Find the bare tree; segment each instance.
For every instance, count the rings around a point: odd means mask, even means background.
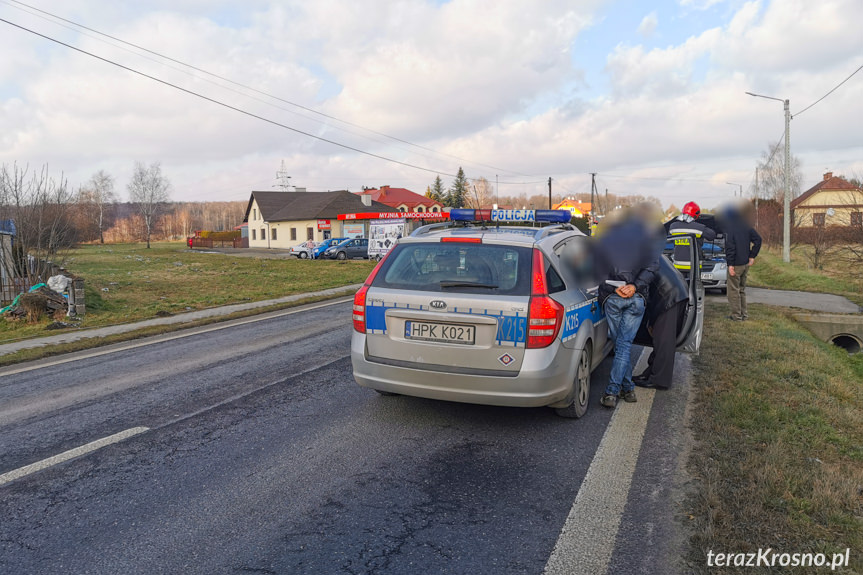
[[[109,209],[116,203],[116,196],[114,190],[114,178],[103,170],[99,170],[91,178],[85,187],[81,188],[78,195],[78,204],[85,213],[88,222],[98,236],[100,243],[104,243],[104,231],[108,226],[106,221]]]
[[[77,238],[72,219],[72,212],[69,208],[74,199],[62,174],[57,180],[49,176],[48,166],[44,166],[37,172],[28,175],[29,169],[20,167],[16,164],[9,166],[4,164],[0,170],[0,220],[11,220],[15,226],[14,247],[11,253],[0,253],[0,259],[13,262],[13,275],[18,278],[26,278],[31,283],[47,280],[53,264],[59,264],[65,252],[75,244]],[[7,244],[2,242],[3,249],[7,249]]]
[[[494,189],[488,180],[482,177],[470,184],[465,196],[465,205],[470,208],[476,209],[487,208],[491,207],[494,197]]]
[[[782,202],[784,197],[785,179],[785,158],[781,142],[768,143],[768,149],[762,152],[762,158],[758,164],[759,188],[758,197],[764,199],[773,199]],[[791,154],[791,199],[795,198],[800,194],[803,177],[799,158]]]
[[[161,167],[158,162],[151,163],[149,167],[140,162],[136,162],[132,178],[127,186],[130,196],[130,201],[135,204],[141,216],[145,233],[147,248],[150,249],[150,240],[154,225],[165,204],[170,201],[169,191],[170,183],[162,174]]]

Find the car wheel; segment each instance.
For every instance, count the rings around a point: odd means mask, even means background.
[[[727,295],[727,287],[724,287],[719,290],[723,295]]]
[[[348,257],[347,256],[345,252],[339,252],[337,255],[337,259],[340,260],[344,260]]]
[[[307,252],[300,252],[299,257],[301,259],[307,259],[308,257],[308,256]]]
[[[572,403],[568,407],[554,409],[558,415],[565,418],[580,418],[585,414],[588,408],[590,393],[591,374],[590,370],[592,353],[588,344],[581,352],[573,386],[574,386],[574,395]]]

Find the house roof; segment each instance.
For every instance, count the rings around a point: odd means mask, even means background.
[[[821,191],[860,191],[860,188],[840,177],[834,176],[832,172],[826,172],[822,180],[801,195],[791,201],[791,209],[796,208],[803,202],[817,193]]]
[[[383,211],[388,211],[390,206],[373,201],[371,206],[364,205],[360,197],[346,190],[325,192],[309,192],[253,191],[246,209],[243,222],[247,222],[252,203],[256,202],[263,219],[268,222],[283,221],[294,221],[318,219],[336,219],[339,214],[378,210]]]
[[[565,199],[565,200],[553,206],[553,209],[574,209],[578,211],[583,214],[589,213],[591,210],[591,202],[582,202],[577,200]]]
[[[412,209],[419,205],[430,207],[436,205],[440,208],[443,208],[443,204],[425,196],[416,193],[405,188],[395,188],[388,186],[382,186],[378,189],[366,189],[356,195],[370,195],[374,201],[380,202],[392,208],[397,208],[402,205]]]

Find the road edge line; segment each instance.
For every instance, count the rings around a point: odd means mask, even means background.
[[[638,388],[638,403],[632,404],[622,402],[615,410],[581,485],[552,552],[543,571],[544,575],[597,575],[606,573],[614,550],[617,537],[655,395],[655,390]],[[643,350],[634,372],[646,363],[647,353]]]

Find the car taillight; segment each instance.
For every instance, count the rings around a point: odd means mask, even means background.
[[[378,263],[369,275],[363,285],[354,296],[352,317],[354,329],[360,333],[366,333],[366,317],[365,313],[366,303],[366,295],[379,270],[392,251],[391,249]]]
[[[369,287],[367,284],[362,286],[354,296],[353,307],[353,325],[355,330],[360,333],[366,333],[365,318],[365,298]]]
[[[543,348],[549,346],[556,338],[563,321],[563,306],[553,299],[549,297],[546,279],[544,256],[540,250],[534,248],[533,253],[531,288],[531,296],[529,306],[527,348]]]

